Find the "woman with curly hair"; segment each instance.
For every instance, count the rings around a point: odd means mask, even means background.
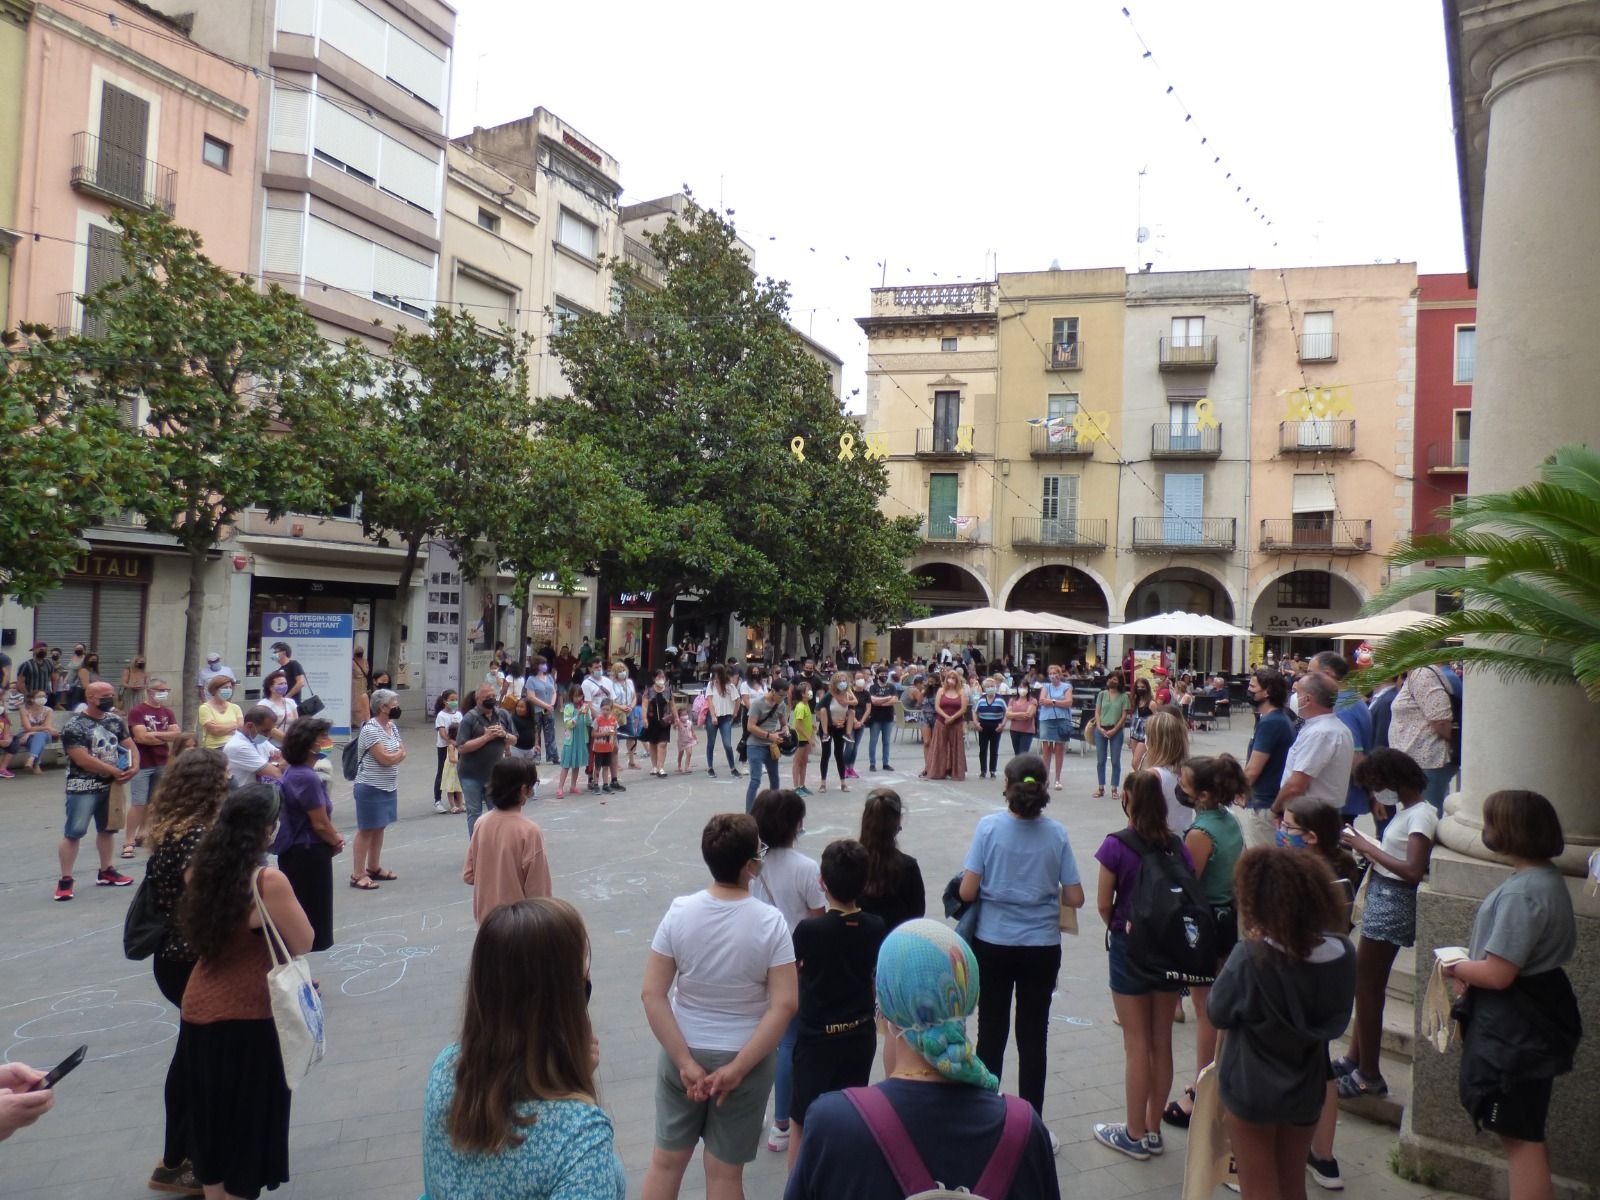
[[[184,993],[195,964],[195,955],[176,927],[176,913],[185,889],[185,872],[228,792],[228,766],[220,752],[191,749],[172,759],[152,797],[143,833],[152,849],[145,877],[154,897],[156,909],[167,925],[167,933],[152,959],[155,981],[162,995],[173,1007],[181,1007]],[[158,1190],[199,1187],[190,1165],[189,1093],[186,1076],[187,1039],[180,1028],[164,1086],[166,1125],[162,1156],[152,1173],[149,1184]]]
[[[250,1200],[288,1180],[289,1093],[266,983],[273,958],[260,922],[263,905],[292,956],[306,954],[313,941],[313,930],[284,873],[261,865],[279,818],[279,794],[274,786],[255,784],[230,794],[194,854],[189,882],[179,907],[179,927],[198,959],[183,998],[180,1037],[188,1038],[187,1069],[191,1106],[193,1172],[210,1200]]]
[[[1344,923],[1330,870],[1320,856],[1308,850],[1255,847],[1242,854],[1235,871],[1234,886],[1241,938],[1211,989],[1208,1005],[1212,1025],[1230,1033],[1223,1041],[1218,1064],[1218,1080],[1243,1196],[1305,1200],[1307,1155],[1324,1105],[1331,1069],[1327,1044],[1348,1027],[1355,997],[1356,955],[1341,929]]]

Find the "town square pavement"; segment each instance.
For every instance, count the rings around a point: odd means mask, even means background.
[[[44,1120],[0,1145],[0,1195],[7,1200],[114,1200],[141,1196],[162,1142],[162,1084],[178,1018],[153,985],[149,964],[126,961],[121,952],[121,922],[134,890],[95,887],[92,836],[79,859],[77,899],[51,902],[62,813],[62,773],[0,782],[0,1057],[47,1068],[85,1042],[89,1059],[58,1088],[56,1108]],[[466,841],[464,818],[432,812],[433,732],[409,721],[398,824],[389,830],[383,862],[400,876],[372,894],[351,891],[336,872],[336,947],[312,958],[327,1006],[329,1056],[295,1093],[290,1153],[292,1182],[272,1195],[294,1200],[417,1197],[421,1190],[420,1126],[425,1080],[437,1052],[455,1037],[473,934],[469,889],[459,880]],[[651,1149],[656,1050],[638,995],[649,939],[671,898],[705,885],[698,835],[709,814],[742,809],[746,779],[706,778],[702,747],[695,774],[659,779],[627,771],[625,795],[554,798],[553,774],[527,812],[545,831],[557,893],[579,906],[593,940],[593,1018],[602,1049],[601,1102],[612,1112],[631,1197],[637,1195]],[[1086,910],[1081,937],[1069,937],[1051,1019],[1045,1119],[1063,1144],[1057,1163],[1064,1197],[1179,1196],[1186,1134],[1169,1129],[1167,1155],[1143,1164],[1126,1159],[1092,1141],[1093,1122],[1122,1119],[1123,1051],[1107,988],[1101,922]],[[861,802],[874,783],[895,786],[909,806],[901,845],[920,860],[934,916],[944,884],[959,868],[977,818],[1003,804],[997,781],[918,782],[916,745],[899,743],[893,772],[868,772],[864,748],[850,792],[814,795],[799,849],[815,858],[830,840],[857,832]],[[1093,799],[1093,758],[1075,754],[1046,814],[1065,822],[1092,901],[1096,847],[1122,820],[1115,798]],[[1398,1180],[1386,1166],[1395,1131],[1343,1114],[1336,1147],[1351,1197],[1423,1197],[1430,1191]],[[784,1184],[783,1156],[763,1151],[745,1175],[750,1200],[778,1200]],[[1248,718],[1233,729],[1195,735],[1197,752],[1244,751]],[[1178,1077],[1193,1071],[1193,1016],[1176,1031]],[[353,832],[350,785],[337,780],[335,823]],[[686,1175],[685,1198],[704,1195],[698,1161]],[[117,866],[141,878],[144,853]],[[1015,1087],[1014,1046],[1003,1083]]]

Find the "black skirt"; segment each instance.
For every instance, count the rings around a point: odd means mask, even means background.
[[[223,1021],[207,1024],[183,1023],[193,1167],[201,1183],[223,1184],[227,1195],[255,1200],[263,1189],[271,1190],[289,1181],[288,1154],[291,1094],[285,1082],[276,1029],[272,1019]]]
[[[333,928],[333,869],[334,847],[318,840],[313,846],[291,846],[278,856],[278,867],[289,880],[295,896],[313,928],[312,952],[328,950],[334,943]]]

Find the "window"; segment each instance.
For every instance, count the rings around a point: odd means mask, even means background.
[[[1475,371],[1475,326],[1458,326],[1455,331],[1454,381],[1457,385],[1473,383]]]
[[[1052,340],[1055,345],[1060,346],[1075,344],[1078,339],[1078,331],[1079,319],[1075,317],[1055,318],[1052,323]]]
[[[1066,525],[1069,529],[1077,523],[1079,475],[1044,475],[1042,482],[1041,513],[1047,528],[1058,523]]]
[[[1465,501],[1469,498],[1467,493],[1457,493],[1451,495],[1450,500],[1452,507]],[[1455,522],[1453,517],[1448,519],[1448,523],[1453,529]]]
[[[501,225],[500,217],[479,206],[477,213],[476,223],[481,227],[493,233],[498,233]]]
[[[121,249],[121,235],[115,231],[98,226],[90,226],[84,295],[92,295],[124,276],[126,268]],[[85,337],[95,338],[106,336],[104,317],[85,314],[82,319],[82,332]]]
[[[1304,313],[1301,341],[1300,358],[1305,361],[1331,360],[1335,358],[1334,325],[1334,313],[1330,311]]]
[[[1276,586],[1276,600],[1278,608],[1305,609],[1328,609],[1331,605],[1331,576],[1324,571],[1293,571],[1278,580]]]
[[[1330,544],[1333,536],[1336,505],[1333,477],[1327,473],[1306,473],[1293,476],[1292,519],[1293,543],[1297,546],[1310,546]]]
[[[230,144],[208,134],[203,136],[202,159],[205,164],[225,172],[231,170],[231,144]]]
[[[590,315],[588,310],[557,297],[553,306],[554,317],[552,331],[558,333],[563,331],[568,321],[581,316]]]
[[[149,126],[149,102],[106,81],[102,86],[100,125],[96,155],[94,183],[103,191],[141,206],[150,202],[146,192],[146,150]]]
[[[557,240],[559,244],[587,259],[598,260],[598,231],[595,225],[582,219],[567,209],[560,210],[557,234]]]
[[[1204,476],[1200,474],[1184,474],[1168,473],[1163,476],[1163,544],[1182,545],[1198,543],[1201,539],[1204,491]]]
[[[1196,451],[1201,449],[1201,437],[1197,422],[1197,405],[1201,396],[1168,395],[1169,418],[1168,425],[1168,449],[1175,451],[1187,450]]]
[[[1047,418],[1062,418],[1061,424],[1070,427],[1079,408],[1079,398],[1077,393],[1047,394]]]
[[[957,431],[960,424],[961,393],[957,391],[939,391],[934,394],[934,425],[933,430],[934,450],[939,453],[953,453],[958,437]]]
[[[1173,317],[1171,327],[1171,343],[1174,349],[1189,348],[1201,348],[1204,343],[1204,317]]]
[[[956,536],[954,520],[957,514],[959,487],[959,476],[954,473],[933,473],[929,479],[928,536],[935,539],[950,540]]]
[[[958,347],[958,339],[954,337],[945,337],[941,339],[941,352],[949,352],[956,351]]]
[[[459,310],[472,316],[478,324],[493,329],[500,321],[513,322],[515,297],[512,292],[476,275],[458,270],[454,280],[453,301]]]

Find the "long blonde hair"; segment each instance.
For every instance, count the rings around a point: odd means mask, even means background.
[[[1147,742],[1146,754],[1141,764],[1142,769],[1164,767],[1176,770],[1189,755],[1189,743],[1186,726],[1183,720],[1167,712],[1156,711],[1147,720],[1145,729]]]

